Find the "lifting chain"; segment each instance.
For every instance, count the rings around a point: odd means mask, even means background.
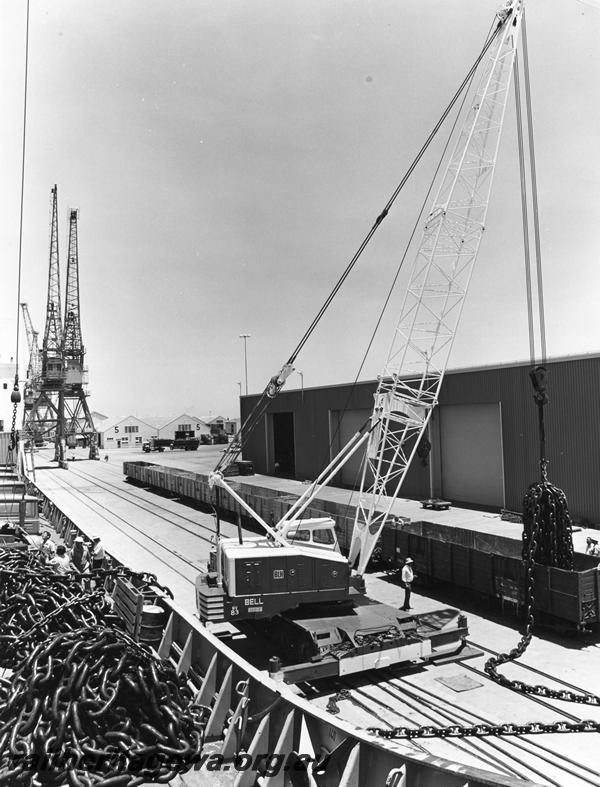
[[[553,689],[544,685],[532,685],[519,680],[508,679],[497,671],[497,667],[522,657],[531,641],[535,618],[535,567],[537,563],[573,570],[573,549],[570,517],[565,493],[548,482],[543,408],[548,401],[545,385],[545,367],[536,367],[530,374],[535,392],[534,397],[538,408],[541,482],[530,485],[524,498],[523,560],[525,564],[527,602],[525,630],[518,644],[507,653],[502,653],[489,659],[484,666],[485,671],[492,680],[503,687],[529,695],[600,707],[600,697],[589,693],[581,693],[563,689]],[[427,737],[478,737],[552,733],[585,732],[600,732],[600,721],[584,720],[579,722],[556,722],[552,723],[530,722],[523,724],[479,724],[470,726],[456,725],[443,727],[421,726],[416,728],[398,727],[391,729],[367,728],[379,737],[391,739]],[[330,701],[333,714],[340,711],[335,702],[343,696],[335,695]]]

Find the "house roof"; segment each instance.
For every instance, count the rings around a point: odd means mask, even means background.
[[[202,418],[188,413],[184,413],[168,420],[168,421],[161,426],[165,427],[177,422],[182,423],[185,421],[196,423],[203,422],[206,426],[207,422],[204,417]]]
[[[126,421],[133,421],[143,425],[147,427],[153,428],[153,425],[137,417],[138,416],[129,415],[127,416],[121,416],[114,418],[109,419],[101,424],[100,431],[105,432],[117,426]]]

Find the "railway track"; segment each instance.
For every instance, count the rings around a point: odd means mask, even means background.
[[[131,540],[139,547],[150,553],[154,558],[191,584],[195,585],[195,575],[201,567],[198,563],[188,559],[177,551],[169,548],[164,542],[164,538],[160,540],[150,535],[142,528],[135,526],[127,519],[122,516],[111,511],[91,495],[68,484],[54,477],[55,482],[63,489],[105,521],[109,525]],[[180,570],[169,561],[160,556],[157,552],[157,546],[161,552],[165,552],[187,566],[194,569],[194,579]],[[199,534],[192,534],[209,544],[211,539]],[[147,546],[138,540],[140,536],[155,546]],[[165,517],[156,515],[160,519],[176,525]],[[151,511],[150,507],[144,507],[146,511]],[[132,535],[131,530],[135,531],[137,535]]]

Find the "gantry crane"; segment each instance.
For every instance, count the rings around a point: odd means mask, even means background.
[[[51,190],[51,217],[48,283],[45,327],[41,355],[41,372],[35,398],[30,408],[25,411],[23,432],[26,438],[37,443],[52,439],[55,444],[55,461],[64,462],[64,448],[62,438],[62,424],[60,416],[60,399],[64,381],[64,366],[62,356],[62,330],[59,257],[58,231],[57,186],[55,184]]]
[[[39,391],[42,363],[41,355],[39,345],[39,333],[34,330],[27,303],[20,303],[26,332],[29,354],[29,359],[27,373],[27,378],[24,391],[24,404],[25,410],[30,410],[34,403]]]
[[[78,434],[82,436],[90,448],[90,458],[97,458],[97,438],[92,419],[86,399],[84,360],[85,353],[81,338],[78,255],[77,210],[70,210],[69,231],[69,250],[64,325],[62,320],[58,236],[57,185],[51,189],[51,217],[50,250],[45,330],[41,354],[41,370],[34,400],[30,408],[25,412],[24,431],[26,438],[38,443],[47,440],[53,440],[55,447],[54,459],[64,466],[66,445],[75,446]]]
[[[98,459],[97,437],[87,400],[86,382],[87,376],[84,364],[85,349],[82,340],[80,311],[78,240],[78,219],[79,213],[77,209],[71,209],[69,223],[69,243],[62,353],[65,370],[65,380],[63,396],[63,411],[64,430],[67,446],[75,447],[77,435],[82,435],[89,446],[89,458]]]

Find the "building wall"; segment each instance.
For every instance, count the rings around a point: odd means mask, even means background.
[[[442,458],[446,449],[441,444],[444,430],[439,426],[446,406],[494,404],[501,414],[499,438],[490,449],[490,472],[504,476],[490,480],[490,488],[503,489],[505,508],[520,512],[524,494],[529,484],[540,480],[538,416],[527,364],[487,369],[451,372],[446,375],[440,394],[440,406],[432,415],[430,432],[431,452],[427,460],[415,458],[402,489],[402,496],[419,499],[443,494]],[[600,357],[588,357],[547,362],[549,403],[545,408],[546,440],[549,480],[566,493],[572,515],[585,523],[600,523],[600,380]],[[343,385],[284,392],[273,401],[262,421],[248,438],[243,457],[252,460],[257,472],[274,475],[271,414],[275,412],[293,412],[294,418],[295,454],[295,477],[300,480],[313,479],[340,446],[340,439],[335,433],[340,411],[371,411],[376,383],[372,381],[355,386]],[[258,397],[248,396],[241,399],[242,422],[247,418]],[[468,504],[487,505],[475,499],[460,501]],[[489,508],[498,510],[497,498],[487,504]],[[482,442],[481,436],[474,433],[472,447],[475,452],[475,438]],[[339,484],[350,480],[337,478]]]
[[[159,429],[158,434],[159,438],[171,439],[175,439],[175,432],[181,429],[190,430],[194,431],[194,437],[199,438],[201,434],[210,434],[210,427],[204,422],[195,416],[184,414],[174,419],[170,422]]]
[[[101,434],[100,447],[105,449],[114,448],[137,448],[141,449],[143,442],[158,434],[157,429],[132,416],[130,416],[112,425],[108,425]]]

